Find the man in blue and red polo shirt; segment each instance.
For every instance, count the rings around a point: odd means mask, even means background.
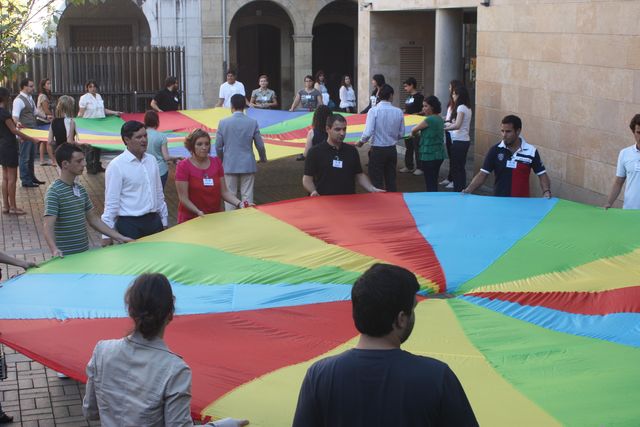
[[[526,142],[520,135],[522,124],[521,119],[514,115],[508,115],[502,119],[501,131],[504,140],[490,148],[485,158],[483,166],[463,193],[471,193],[484,184],[488,176],[493,172],[495,176],[494,195],[504,197],[529,197],[530,193],[529,184],[529,177],[531,169],[538,176],[543,196],[547,198],[551,198],[550,183],[548,175],[537,150],[534,146]]]

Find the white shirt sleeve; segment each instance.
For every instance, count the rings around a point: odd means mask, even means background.
[[[16,97],[13,102],[12,111],[12,115],[17,121],[23,109],[24,109],[25,105],[23,101],[20,97]]]
[[[79,108],[86,108],[88,103],[87,100],[86,94],[82,96],[81,96],[78,103]]]
[[[242,96],[246,96],[245,88],[242,82],[237,82],[240,86],[238,93],[244,95]]]
[[[112,161],[105,173],[105,196],[104,211],[101,218],[104,223],[111,228],[114,228],[116,219],[119,214],[120,208],[120,195],[122,188],[122,176],[121,171],[117,164]]]
[[[398,138],[396,139],[400,140],[404,138],[405,130],[405,123],[404,114],[401,114],[401,118],[399,131]]]
[[[371,138],[375,129],[376,124],[377,112],[376,108],[371,108],[367,113],[365,129],[360,139],[364,142],[368,142]]]
[[[220,85],[219,94],[219,98],[221,99],[225,99],[225,90],[224,90],[226,82]]]
[[[625,150],[621,150],[618,158],[616,172],[616,176],[621,178],[625,178],[627,175],[624,163],[624,156]]]
[[[339,91],[339,95],[341,103],[342,104],[346,104],[349,100],[347,94],[347,89],[345,86],[341,86],[340,90]]]

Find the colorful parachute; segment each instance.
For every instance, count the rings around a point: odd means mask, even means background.
[[[268,159],[272,160],[301,153],[304,148],[307,133],[311,125],[313,113],[280,111],[249,108],[245,113],[257,120],[266,145]],[[170,154],[184,156],[188,154],[184,147],[184,138],[187,133],[196,128],[202,128],[214,134],[220,120],[230,115],[230,110],[225,108],[189,110],[160,113],[160,131],[166,132],[169,142]],[[102,119],[75,119],[80,142],[107,150],[124,150],[124,145],[120,136],[120,129],[123,123],[128,120],[143,121],[144,113],[123,114],[121,118],[112,116]],[[346,140],[352,142],[357,140],[364,130],[366,114],[343,114],[347,117],[348,131]],[[25,129],[24,131],[32,136],[47,141],[48,129],[42,129]],[[405,121],[407,136],[412,127],[424,119],[419,116],[407,115]]]
[[[53,260],[6,283],[0,290],[0,341],[51,367],[83,381],[85,366],[97,340],[124,336],[130,327],[123,304],[124,290],[138,273],[159,271],[170,277],[177,300],[177,315],[165,335],[170,347],[182,355],[193,370],[193,416],[200,417],[246,416],[254,426],[289,426],[305,369],[316,359],[351,348],[357,336],[350,314],[350,287],[359,274],[377,261],[405,265],[419,276],[422,296],[416,310],[416,326],[404,349],[446,361],[460,377],[481,425],[494,426],[534,425],[637,426],[640,414],[640,212],[602,209],[562,200],[499,198],[443,193],[390,193],[298,199],[197,219],[136,242]]]

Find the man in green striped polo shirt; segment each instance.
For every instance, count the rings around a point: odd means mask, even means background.
[[[48,189],[45,196],[44,231],[46,241],[54,257],[68,255],[85,251],[89,249],[88,235],[86,222],[99,232],[123,243],[129,242],[133,240],[108,227],[95,212],[91,201],[84,187],[75,181],[76,177],[82,175],[86,163],[83,151],[75,144],[64,143],[59,146],[55,153],[56,161],[61,170],[61,176]]]

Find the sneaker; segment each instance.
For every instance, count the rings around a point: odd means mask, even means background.
[[[305,159],[304,153],[303,155],[302,153],[297,156],[296,157],[296,161],[304,161]]]
[[[413,173],[414,171],[414,169],[410,169],[406,167],[402,167],[404,168],[399,169],[399,172],[404,173]]]
[[[447,186],[448,185],[452,182],[450,181],[449,180],[445,178],[445,179],[440,182],[439,185]]]
[[[449,182],[445,187],[447,189],[452,189],[454,188],[454,184],[453,182]]]
[[[56,374],[58,378],[63,379],[69,379],[69,378],[66,374],[59,372],[56,371]]]
[[[415,169],[415,172],[414,170],[413,175],[419,176],[424,175],[424,172],[423,171],[419,169]]]

